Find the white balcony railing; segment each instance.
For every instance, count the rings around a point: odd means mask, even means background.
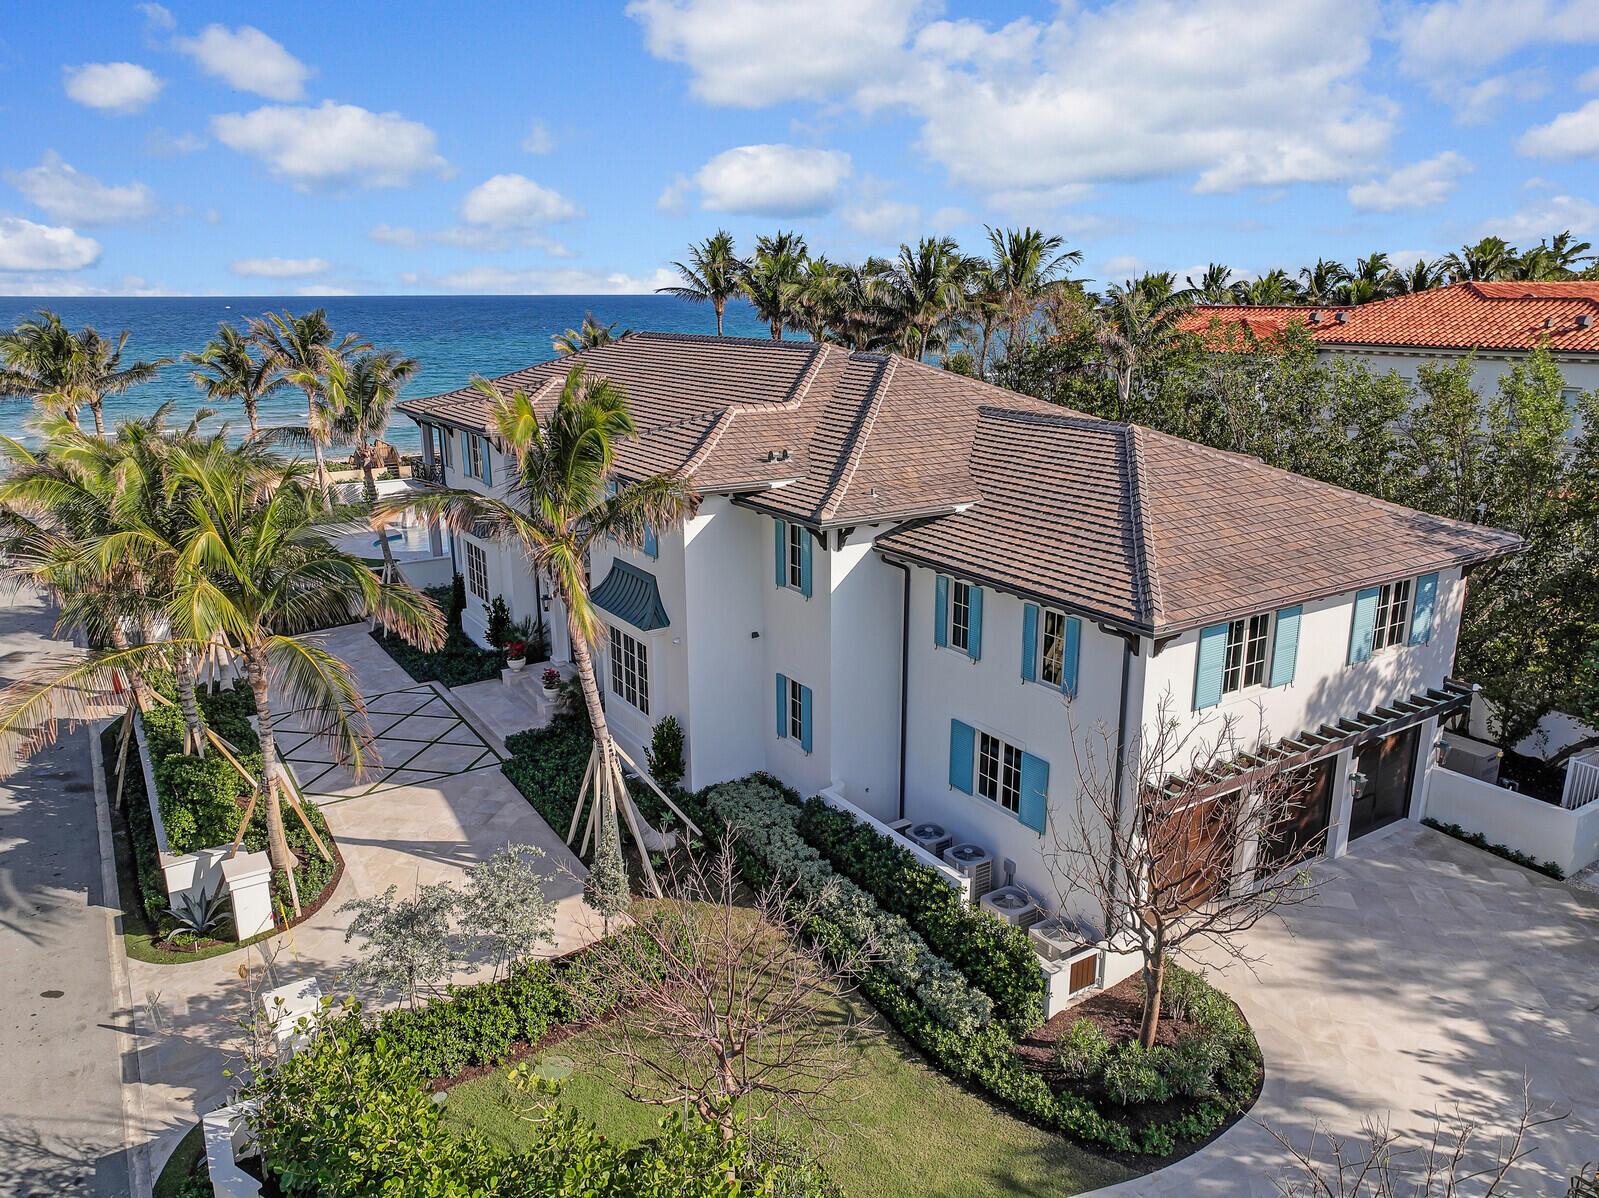
[[[1599,756],[1590,755],[1574,758],[1568,763],[1561,804],[1566,809],[1577,810],[1599,799]]]

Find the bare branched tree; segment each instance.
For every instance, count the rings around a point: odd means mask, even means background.
[[[1512,1127],[1488,1144],[1478,1145],[1484,1125],[1457,1115],[1449,1121],[1436,1115],[1431,1135],[1425,1144],[1405,1146],[1386,1118],[1365,1117],[1359,1140],[1353,1143],[1332,1135],[1318,1122],[1305,1146],[1297,1148],[1286,1134],[1266,1124],[1266,1128],[1292,1162],[1289,1174],[1273,1182],[1282,1198],[1488,1198],[1503,1191],[1512,1168],[1536,1150],[1532,1133],[1563,1118],[1533,1104],[1529,1087],[1524,1087],[1521,1111]]]
[[[1303,863],[1322,849],[1322,836],[1300,837],[1297,828],[1311,780],[1307,772],[1275,765],[1261,732],[1246,737],[1237,716],[1178,718],[1163,701],[1153,725],[1131,739],[1119,756],[1110,729],[1080,730],[1072,723],[1070,740],[1080,781],[1076,802],[1051,816],[1043,855],[1063,911],[1081,910],[1086,902],[1097,907],[1113,940],[1130,934],[1141,954],[1145,996],[1140,1038],[1146,1047],[1155,1044],[1167,963],[1173,950],[1202,940],[1238,960],[1252,964],[1240,936],[1267,915],[1311,898],[1315,888]]]
[[[865,963],[864,952],[830,959],[806,944],[798,932],[818,912],[823,896],[803,898],[795,888],[776,885],[742,902],[729,829],[720,848],[706,857],[674,852],[667,866],[668,899],[635,905],[633,932],[607,938],[585,952],[586,969],[569,971],[566,981],[578,1009],[593,1019],[599,1041],[598,1061],[632,1100],[654,1105],[689,1105],[730,1139],[739,1125],[763,1122],[781,1114],[811,1123],[828,1121],[837,1087],[858,1070],[858,1042],[867,1034],[849,1001],[851,980]]]

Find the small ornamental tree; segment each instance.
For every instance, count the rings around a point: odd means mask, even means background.
[[[595,851],[589,872],[584,882],[583,894],[585,902],[602,916],[604,930],[608,935],[612,921],[626,913],[632,902],[621,848],[619,824],[615,808],[602,805],[595,810],[597,822]]]
[[[347,943],[358,936],[364,941],[360,956],[346,974],[352,983],[371,987],[381,994],[399,992],[414,1009],[421,991],[435,991],[452,976],[460,961],[450,922],[460,903],[459,895],[446,883],[421,885],[411,899],[396,900],[397,887],[391,885],[382,895],[350,900],[338,910],[354,914],[344,936]]]
[[[541,945],[555,943],[552,930],[554,907],[542,889],[547,875],[537,867],[544,854],[534,845],[510,844],[487,859],[469,868],[459,907],[461,926],[475,941],[489,949],[495,964],[495,976],[532,957]]]
[[[684,757],[685,739],[681,725],[675,716],[668,715],[655,723],[652,732],[651,744],[646,753],[647,764],[653,778],[664,788],[671,789],[682,781],[686,770]]]
[[[1080,781],[1075,805],[1050,817],[1043,856],[1064,911],[1092,901],[1103,913],[1109,937],[1131,936],[1141,957],[1145,994],[1139,1039],[1147,1049],[1155,1046],[1167,968],[1174,950],[1203,940],[1235,959],[1249,961],[1241,935],[1267,915],[1314,897],[1313,879],[1301,865],[1321,850],[1321,837],[1301,839],[1293,831],[1311,778],[1259,761],[1268,748],[1263,735],[1243,736],[1237,717],[1177,718],[1163,701],[1153,725],[1125,746],[1121,780],[1113,733],[1105,728],[1070,735]],[[1239,771],[1245,759],[1257,763],[1249,771]]]

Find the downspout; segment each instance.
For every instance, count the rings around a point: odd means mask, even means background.
[[[905,820],[908,707],[908,653],[911,577],[909,565],[903,562],[896,561],[891,563],[901,569],[904,575],[902,611],[901,664],[900,694],[897,819]]]
[[[1113,804],[1118,836],[1123,818],[1127,744],[1127,709],[1130,687],[1130,671],[1135,641],[1131,635],[1124,637],[1124,651],[1122,660],[1115,757],[1115,776],[1113,786]],[[1108,940],[1113,938],[1116,930],[1116,913],[1115,896],[1118,882],[1119,866],[1114,855],[1112,856],[1108,907],[1104,913],[1106,922],[1105,934]]]

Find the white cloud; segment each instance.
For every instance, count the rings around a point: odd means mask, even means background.
[[[1511,215],[1495,217],[1484,222],[1479,228],[1480,234],[1502,236],[1514,244],[1529,245],[1563,230],[1571,230],[1580,238],[1591,239],[1599,235],[1599,203],[1580,196],[1558,194],[1540,198],[1522,207]]]
[[[374,113],[361,107],[327,101],[316,107],[292,106],[265,106],[245,114],[225,114],[212,117],[212,134],[230,148],[263,161],[272,174],[303,190],[405,186],[417,173],[445,174],[448,165],[436,150],[436,136],[428,126],[405,118],[396,112]]]
[[[1399,21],[1398,34],[1403,64],[1408,71],[1435,83],[1441,95],[1462,76],[1478,72],[1529,46],[1563,44],[1599,40],[1599,8],[1590,0],[1442,0],[1414,8]]]
[[[55,151],[47,151],[38,165],[19,171],[6,171],[5,179],[32,203],[53,218],[74,225],[107,225],[136,221],[153,215],[157,209],[154,194],[146,184],[137,182],[121,185],[107,185],[64,162]]]
[[[255,27],[245,25],[231,30],[220,24],[211,24],[195,37],[174,38],[174,47],[193,59],[206,74],[221,79],[233,88],[276,100],[297,100],[304,96],[304,83],[312,71],[274,39]]]
[[[380,223],[367,232],[369,239],[380,244],[387,244],[405,247],[414,247],[421,243],[422,237],[415,229],[404,226],[392,226],[386,223]]]
[[[1487,121],[1505,101],[1529,101],[1539,98],[1548,91],[1548,84],[1541,71],[1529,69],[1492,75],[1472,84],[1458,78],[1441,82],[1432,90],[1442,99],[1454,107],[1457,121],[1462,124],[1477,124]]]
[[[656,200],[656,209],[674,216],[684,215],[687,211],[694,183],[682,172],[676,174],[671,182],[661,191]]]
[[[168,158],[195,152],[205,148],[208,143],[203,137],[190,131],[174,135],[159,127],[147,133],[144,143],[145,152],[153,157]]]
[[[867,113],[903,110],[921,123],[921,152],[946,168],[955,182],[1036,207],[1051,189],[1070,184],[1191,176],[1200,191],[1349,180],[1383,160],[1394,123],[1394,104],[1367,91],[1364,76],[1381,22],[1377,0],[1316,0],[1267,7],[1254,0],[1127,0],[1104,6],[1060,4],[1046,22],[1024,18],[996,28],[977,20],[925,21],[928,6],[889,0],[820,5],[779,5],[775,19],[759,0],[636,0],[629,11],[645,24],[648,48],[657,56],[688,65],[695,93],[715,103],[751,106],[805,98],[849,102]]]
[[[541,121],[535,120],[531,124],[528,132],[521,142],[521,148],[528,153],[538,155],[549,154],[554,148],[554,140],[548,129]]]
[[[658,287],[674,285],[679,281],[675,272],[661,267],[648,276],[580,268],[541,269],[537,268],[515,269],[498,266],[478,266],[438,275],[405,272],[400,275],[401,282],[413,288],[469,294],[650,294]]]
[[[780,144],[761,144],[736,147],[714,156],[695,173],[694,180],[701,190],[701,207],[707,210],[785,217],[820,214],[834,208],[840,200],[842,187],[852,170],[850,155],[839,151],[810,149]]]
[[[1454,192],[1461,177],[1475,169],[1470,162],[1454,151],[1444,151],[1438,155],[1397,169],[1383,179],[1375,178],[1348,188],[1347,198],[1358,211],[1385,212],[1426,207],[1444,202]]]
[[[188,294],[159,284],[152,284],[139,275],[126,275],[117,283],[111,285],[87,282],[80,277],[57,273],[40,273],[32,274],[8,273],[5,267],[0,266],[0,294],[19,296],[62,297],[114,296],[133,297],[168,296]]]
[[[163,88],[164,82],[145,67],[126,62],[115,62],[63,67],[64,87],[69,98],[83,105],[103,111],[121,114],[137,113],[147,106]]]
[[[1558,114],[1549,124],[1529,128],[1517,142],[1517,150],[1524,155],[1553,158],[1566,158],[1599,156],[1599,98],[1573,111]]]
[[[79,234],[69,227],[49,226],[10,216],[0,216],[0,271],[36,272],[41,271],[77,271],[91,266],[100,258],[101,246],[93,239]]]
[[[716,104],[753,107],[797,99],[823,99],[867,81],[897,51],[910,32],[911,22],[924,0],[634,0],[625,11],[644,26],[646,45],[654,56],[687,65],[693,73],[692,90],[701,98]]]
[[[492,177],[468,191],[459,205],[459,215],[467,225],[492,230],[510,230],[534,228],[550,223],[573,219],[581,215],[580,209],[567,197],[520,174],[504,173]]]
[[[915,204],[885,199],[876,202],[856,204],[844,209],[841,215],[846,224],[868,238],[881,242],[897,242],[918,232],[921,221],[921,209]]]
[[[255,257],[235,260],[228,267],[233,274],[246,277],[283,278],[305,278],[327,273],[333,267],[329,261],[320,257],[298,258],[268,257]]]
[[[1114,281],[1118,281],[1140,277],[1149,269],[1147,263],[1141,258],[1131,255],[1120,255],[1106,259],[1101,265],[1097,277]],[[1200,268],[1195,277],[1204,269]]]
[[[164,5],[157,3],[140,3],[135,8],[144,16],[147,28],[152,31],[168,32],[175,28],[176,22],[175,17]]]

